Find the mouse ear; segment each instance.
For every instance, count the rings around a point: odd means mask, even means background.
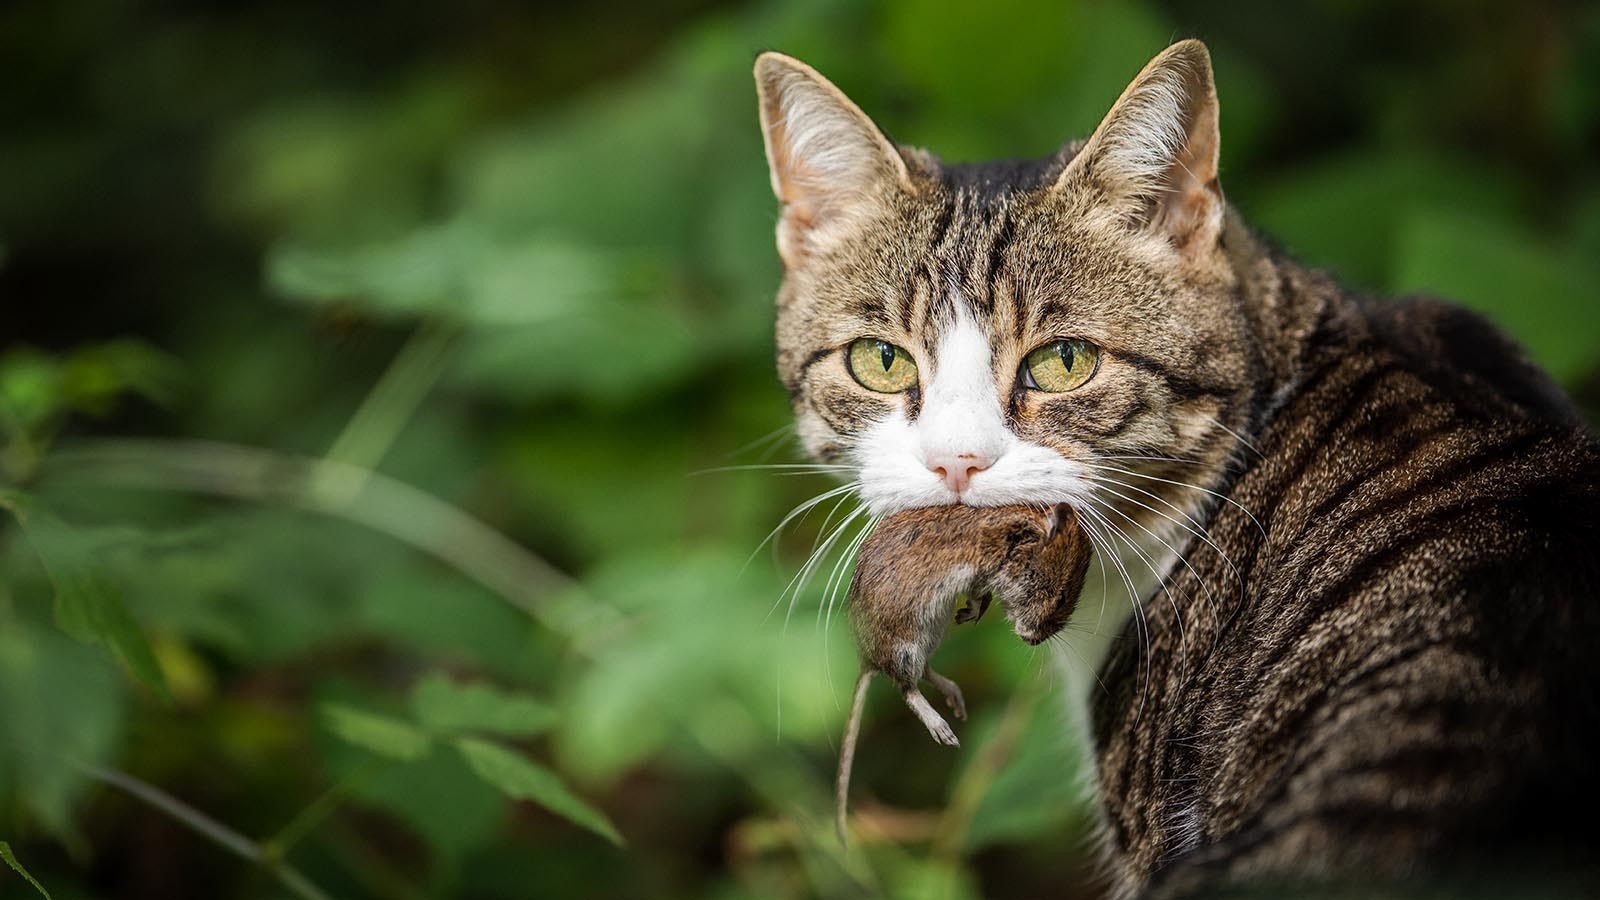
[[[1046,519],[1046,539],[1053,539],[1061,529],[1073,520],[1075,514],[1070,506],[1065,503],[1058,503],[1049,510]]]

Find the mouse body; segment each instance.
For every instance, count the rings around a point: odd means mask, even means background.
[[[932,670],[928,661],[946,635],[951,622],[976,621],[997,595],[1017,634],[1029,644],[1038,644],[1060,631],[1072,614],[1086,576],[1092,549],[1074,511],[1063,503],[1047,509],[1025,506],[986,507],[948,506],[908,510],[881,519],[861,546],[849,591],[848,608],[862,663],[841,753],[838,781],[838,825],[842,839],[849,775],[867,688],[873,673],[881,673],[895,683],[907,704],[939,744],[959,746],[954,730],[920,691],[924,679],[939,690],[958,719],[966,718],[964,700],[957,684]],[[958,612],[955,606],[965,594],[969,604]]]

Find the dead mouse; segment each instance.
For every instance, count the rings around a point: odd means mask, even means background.
[[[957,718],[965,718],[964,700],[958,685],[929,668],[928,660],[943,640],[953,616],[958,623],[980,618],[996,594],[1019,637],[1035,645],[1061,631],[1074,609],[1086,576],[1092,548],[1072,508],[1061,504],[1046,510],[1025,506],[988,507],[944,506],[905,511],[882,519],[861,546],[849,591],[849,611],[862,662],[842,745],[836,784],[836,824],[843,841],[848,784],[868,685],[873,673],[881,673],[896,683],[908,705],[939,744],[959,745],[952,728],[922,694],[917,684],[925,679],[942,693]],[[956,613],[955,604],[963,592],[972,597],[967,607]]]

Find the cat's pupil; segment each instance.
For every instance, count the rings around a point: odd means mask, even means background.
[[[1059,355],[1063,363],[1064,369],[1069,372],[1073,369],[1074,352],[1070,344],[1066,342],[1060,342],[1056,346]]]
[[[889,371],[895,358],[895,347],[887,342],[879,341],[878,346],[880,351],[881,361],[885,372]]]

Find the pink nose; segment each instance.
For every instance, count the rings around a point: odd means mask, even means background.
[[[927,455],[924,460],[926,467],[944,481],[946,485],[959,494],[967,488],[973,475],[990,467],[993,463],[993,459],[987,456],[968,452],[960,453],[949,453],[935,452]]]

